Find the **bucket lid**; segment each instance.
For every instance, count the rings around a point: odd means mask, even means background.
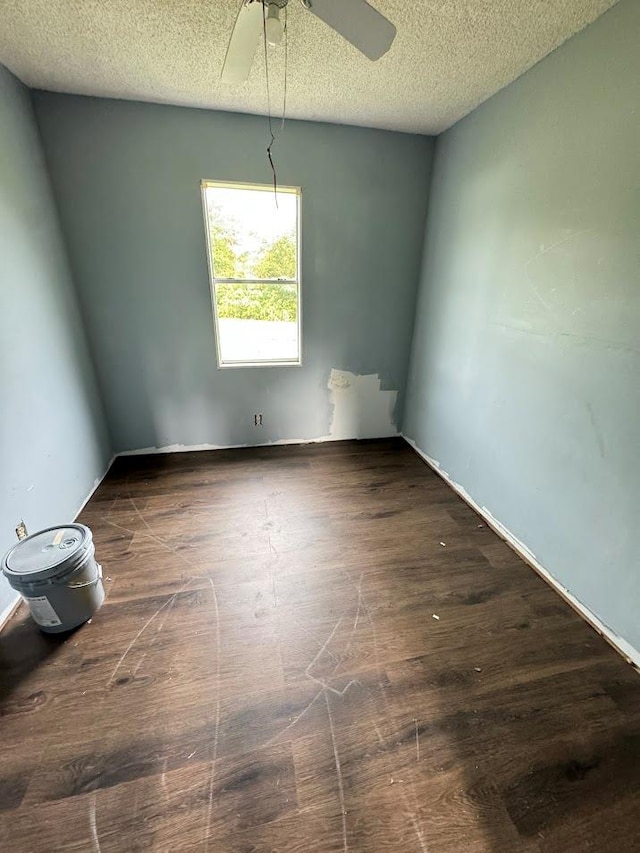
[[[15,544],[5,556],[2,566],[4,574],[10,579],[29,581],[41,580],[69,571],[81,562],[88,548],[92,543],[92,533],[85,525],[73,524],[52,527],[35,533]]]

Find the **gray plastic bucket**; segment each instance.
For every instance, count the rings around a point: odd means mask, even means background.
[[[74,524],[52,527],[29,536],[14,545],[3,559],[2,570],[12,587],[20,593],[28,605],[33,619],[44,632],[53,633],[68,631],[87,621],[101,606],[105,597],[101,567],[96,562],[91,531],[83,524]]]

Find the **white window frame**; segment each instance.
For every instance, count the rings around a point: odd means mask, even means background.
[[[284,279],[242,279],[216,278],[214,266],[214,249],[210,234],[206,190],[212,187],[227,189],[254,190],[274,193],[273,184],[259,184],[240,182],[231,182],[202,179],[201,184],[201,195],[203,211],[213,319],[218,369],[257,367],[281,367],[302,366],[302,318],[301,265],[301,208],[302,194],[301,187],[277,186],[277,192],[295,194],[297,198],[296,247],[297,270],[295,280],[286,279],[287,283],[295,284],[297,289],[297,325],[298,359],[279,359],[252,361],[223,361],[220,346],[219,319],[217,310],[216,283],[243,284],[274,284]]]

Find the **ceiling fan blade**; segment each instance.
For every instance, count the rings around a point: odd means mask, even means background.
[[[380,13],[364,0],[301,0],[306,8],[341,35],[371,60],[376,60],[389,50],[396,34],[396,27]]]
[[[233,83],[240,83],[247,80],[252,65],[263,24],[263,6],[261,0],[243,0],[234,28],[227,51],[221,75],[223,81]]]

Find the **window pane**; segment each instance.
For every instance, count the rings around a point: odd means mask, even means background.
[[[299,288],[298,223],[299,190],[291,188],[278,190],[277,199],[271,187],[258,188],[219,184],[203,181],[206,229],[210,242],[211,277],[212,293],[215,304],[216,331],[220,365],[241,364],[300,363],[300,292]]]
[[[276,197],[272,191],[241,189],[219,186],[208,186],[205,190],[208,224],[213,253],[214,278],[254,279],[297,279],[297,193],[279,192]]]
[[[217,282],[216,295],[220,354],[222,363],[273,361],[299,361],[298,321],[298,289],[296,283],[231,283]]]

